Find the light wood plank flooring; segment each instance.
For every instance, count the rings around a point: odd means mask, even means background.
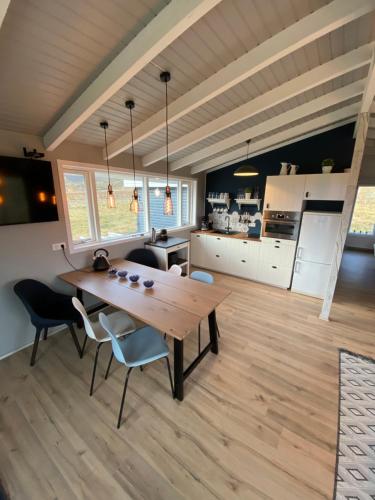
[[[161,361],[131,375],[125,411],[126,420],[119,431],[115,428],[124,377],[123,367],[114,366],[110,378],[104,383],[103,376],[109,353],[109,346],[103,347],[94,395],[90,399],[88,392],[95,345],[91,344],[83,360],[79,359],[68,334],[59,334],[41,343],[35,368],[28,367],[30,348],[0,362],[0,475],[12,499],[170,499],[270,499],[303,500],[332,498],[337,423],[338,383],[338,347],[344,347],[369,356],[375,356],[375,312],[369,307],[339,303],[334,305],[331,323],[318,320],[320,301],[267,286],[215,273],[216,281],[234,291],[218,309],[218,320],[221,332],[220,355],[207,357],[186,383],[186,400],[181,403],[171,400],[165,366]],[[186,363],[197,349],[196,336],[192,335],[186,345]],[[203,331],[207,337],[207,328],[204,324]]]

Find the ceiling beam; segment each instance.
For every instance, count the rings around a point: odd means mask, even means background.
[[[172,123],[198,107],[289,54],[319,38],[335,30],[353,20],[375,9],[375,0],[333,0],[333,1],[283,30],[237,59],[208,78],[177,99],[169,105],[169,123]],[[135,128],[134,133],[135,144],[145,139],[165,126],[165,116],[164,111],[160,110]],[[126,133],[108,146],[108,156],[111,158],[128,149],[131,145],[130,133]]]
[[[48,151],[53,150],[96,111],[170,44],[220,2],[222,0],[172,0],[169,4],[139,33],[129,43],[105,68],[98,76],[80,95],[45,134],[43,138],[44,144]]]
[[[239,144],[244,143],[249,139],[255,138],[282,127],[285,125],[309,116],[330,107],[341,103],[351,98],[362,95],[365,87],[365,78],[331,92],[298,106],[267,120],[199,150],[181,159],[171,163],[171,170],[176,170],[185,166],[191,165],[209,157],[231,148]]]
[[[177,139],[169,144],[169,154],[171,155],[225,129],[296,96],[297,95],[345,74],[358,68],[370,63],[373,49],[373,44],[371,43],[349,52],[317,67],[255,98],[250,101],[243,104]],[[148,166],[165,157],[165,148],[164,146],[146,155],[142,158],[143,166]]]
[[[360,109],[358,117],[356,123],[354,133],[354,137],[356,136],[358,127],[359,119],[361,113],[366,113],[370,112],[374,101],[375,91],[375,49],[373,48],[372,54],[372,58],[367,78],[366,86],[364,91]]]
[[[10,0],[0,0],[0,29],[2,25],[2,24],[4,20],[10,3]]]
[[[249,154],[248,158],[252,158],[283,147],[293,143],[301,141],[305,139],[334,129],[341,126],[354,122],[355,117],[351,117],[344,120],[328,125],[325,127],[319,128],[301,135],[296,136],[288,140],[283,141],[275,144],[271,141],[269,146],[255,152]],[[207,170],[206,174],[218,170],[227,166],[233,165],[234,161],[230,160],[228,162]],[[242,161],[247,157],[246,155],[238,158],[237,161]]]
[[[356,116],[359,109],[359,103],[356,103],[307,121],[303,123],[274,134],[271,136],[254,142],[251,147],[252,151],[249,157],[259,155],[257,152],[274,145],[276,150],[278,144],[296,137],[300,137],[305,134],[328,126]],[[246,158],[247,148],[247,144],[237,149],[192,167],[191,174],[196,174],[203,171],[211,169],[219,165],[228,165],[242,160]]]

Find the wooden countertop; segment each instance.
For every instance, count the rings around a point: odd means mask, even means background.
[[[249,237],[246,233],[230,234],[226,234],[218,233],[213,230],[195,230],[190,233],[197,234],[202,234],[215,236],[228,238],[237,239],[243,239],[250,240],[252,241],[261,243],[261,238],[259,237]]]

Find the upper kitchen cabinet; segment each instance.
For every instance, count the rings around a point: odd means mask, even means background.
[[[314,174],[302,176],[306,178],[304,194],[304,199],[313,200],[345,200],[346,190],[348,180],[350,173],[339,173],[337,174]]]
[[[264,205],[264,209],[282,211],[301,211],[302,207],[302,202],[305,190],[305,175],[284,176],[280,175],[278,176],[268,176],[266,185]]]

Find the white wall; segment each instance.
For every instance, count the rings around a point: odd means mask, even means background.
[[[35,278],[53,286],[57,290],[69,293],[74,293],[73,289],[57,278],[58,274],[72,270],[64,259],[62,252],[53,252],[51,246],[55,242],[67,241],[67,237],[62,208],[60,189],[58,180],[56,160],[60,159],[99,164],[103,162],[101,148],[70,142],[66,142],[53,152],[46,152],[46,158],[52,162],[59,215],[59,221],[43,223],[18,225],[0,227],[0,358],[21,348],[31,343],[34,337],[34,330],[22,305],[13,292],[13,286],[18,280],[26,278]],[[22,147],[25,146],[29,149],[35,148],[40,151],[44,151],[40,137],[0,130],[0,155],[22,156]],[[109,247],[111,258],[124,257],[131,249],[143,245],[142,240],[114,245]],[[92,251],[87,251],[82,253],[71,255],[70,259],[76,267],[83,267],[91,262]],[[131,157],[125,154],[116,158],[111,164],[117,166],[131,167]],[[203,213],[203,197],[204,187],[203,183],[199,181],[200,202],[198,208],[198,214]],[[151,169],[157,171],[164,171],[164,165],[160,163],[158,169]],[[142,169],[139,160],[136,169]],[[178,236],[188,234],[181,231]]]

